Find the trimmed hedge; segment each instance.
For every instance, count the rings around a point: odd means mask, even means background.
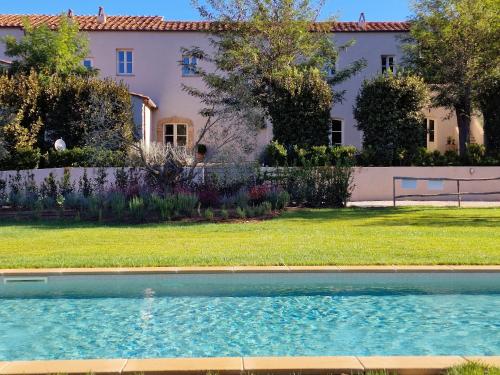
[[[127,158],[125,152],[92,148],[90,147],[85,147],[81,148],[75,148],[62,151],[58,151],[52,150],[47,153],[42,155],[39,149],[24,148],[17,150],[8,157],[0,161],[0,170],[25,170],[41,168],[83,167],[124,167],[127,163]]]

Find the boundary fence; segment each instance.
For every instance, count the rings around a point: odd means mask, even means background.
[[[425,177],[393,176],[393,206],[396,207],[397,200],[403,198],[428,198],[443,197],[456,196],[457,198],[458,207],[461,207],[462,196],[469,195],[500,195],[500,191],[488,192],[466,192],[461,190],[461,182],[470,182],[493,181],[500,181],[500,177],[482,178],[453,178]],[[456,186],[457,192],[438,193],[434,194],[431,193],[427,194],[408,194],[396,195],[397,186],[396,181],[430,181],[443,182],[447,181],[456,182]]]

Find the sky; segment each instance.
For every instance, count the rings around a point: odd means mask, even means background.
[[[108,15],[159,15],[170,20],[199,20],[199,16],[191,4],[191,0],[149,0],[145,1],[131,0],[0,0],[0,13],[7,14],[59,14],[71,8],[75,14],[96,14],[98,6],[102,5]],[[366,21],[402,21],[407,19],[410,14],[409,0],[325,0],[325,4],[321,18],[326,19],[334,16],[338,19],[344,21],[357,21],[361,12],[365,13]]]

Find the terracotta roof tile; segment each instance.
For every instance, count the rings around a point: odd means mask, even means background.
[[[210,30],[212,25],[210,22],[200,21],[171,21],[165,20],[160,16],[107,16],[107,21],[103,24],[98,22],[96,16],[73,16],[82,31],[198,31],[205,32]],[[405,22],[366,22],[363,26],[356,22],[321,22],[316,24],[312,25],[311,30],[316,31],[343,32],[404,32],[409,30],[409,23]],[[0,14],[0,28],[22,28],[24,19],[28,18],[31,24],[35,26],[45,23],[52,28],[56,28],[59,21],[59,16],[47,15],[16,15]]]

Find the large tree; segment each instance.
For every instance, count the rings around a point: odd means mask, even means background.
[[[401,75],[383,74],[371,80],[364,82],[356,100],[356,105],[354,109],[354,116],[357,122],[357,128],[363,132],[363,147],[368,158],[367,162],[377,165],[400,165],[409,164],[416,155],[420,147],[425,147],[426,131],[424,120],[423,109],[428,103],[428,96],[427,87],[421,78],[407,75]]]
[[[53,30],[47,24],[42,24],[35,27],[30,24],[28,19],[24,20],[24,35],[22,39],[18,40],[13,36],[10,35],[3,38],[6,47],[5,54],[13,58],[11,69],[14,73],[24,73],[28,74],[31,70],[48,75],[67,75],[72,74],[87,75],[93,72],[85,68],[82,63],[84,58],[88,56],[89,48],[88,38],[83,34],[79,32],[79,27],[75,20],[64,15],[61,15],[57,29]]]
[[[328,127],[323,120],[325,113],[329,113],[334,100],[340,100],[343,93],[333,91],[333,86],[345,80],[365,66],[362,59],[331,75],[326,73],[335,70],[338,52],[331,36],[332,22],[316,22],[322,3],[309,0],[208,0],[197,6],[204,19],[212,22],[211,50],[195,48],[185,49],[183,53],[211,63],[197,68],[206,85],[206,91],[185,87],[189,93],[228,112],[237,111],[248,121],[250,126],[264,126],[268,119],[273,125],[275,138],[288,143],[289,138],[280,139],[282,134],[296,133],[295,138],[299,137],[305,128],[310,135],[315,131],[320,134],[311,144],[318,144],[317,139],[322,139],[325,144],[328,140]],[[293,121],[283,121],[283,113],[275,109],[278,104],[307,108],[307,112],[296,110],[287,115],[294,116]],[[315,84],[307,85],[308,78],[315,79]],[[326,97],[330,102],[328,108],[323,105]],[[292,85],[290,79],[296,77],[296,82]],[[319,113],[312,114],[313,109]],[[293,124],[301,124],[298,128]]]
[[[500,16],[498,0],[415,0],[414,5],[414,15],[410,35],[405,45],[408,65],[421,74],[432,87],[435,93],[434,102],[436,106],[445,106],[456,112],[458,124],[460,152],[465,154],[470,138],[470,122],[475,110],[479,107],[478,98],[481,86],[500,66],[500,35],[499,22]]]

